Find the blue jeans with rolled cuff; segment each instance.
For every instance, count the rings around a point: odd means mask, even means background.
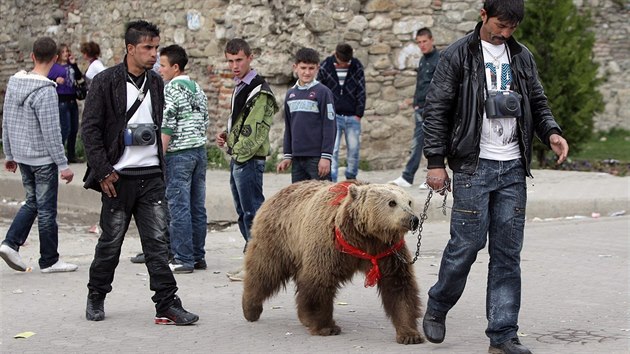
[[[355,116],[349,116],[337,114],[336,117],[336,136],[331,165],[331,178],[333,182],[337,182],[338,172],[338,160],[341,140],[344,136],[347,150],[347,167],[345,173],[345,179],[357,179],[359,163],[361,135],[361,121]]]
[[[263,188],[263,175],[265,167],[265,160],[253,158],[243,163],[238,163],[232,160],[230,164],[230,185],[234,203],[238,217],[238,225],[241,233],[247,244],[251,238],[251,227],[256,213],[264,201]]]
[[[39,166],[32,166],[19,163],[20,172],[22,177],[22,181],[26,194],[25,201],[14,218],[3,243],[17,251],[26,241],[36,217],[38,221],[38,227],[40,247],[40,258],[38,262],[41,269],[49,267],[56,263],[59,259],[58,248],[58,225],[56,221],[58,192],[58,167],[55,163]]]
[[[453,205],[451,218],[450,239],[443,253],[437,282],[429,291],[429,299],[427,303],[427,312],[443,316],[455,305],[463,293],[469,272],[479,253],[488,243],[489,260],[486,301],[486,315],[488,323],[486,334],[490,339],[491,345],[496,346],[517,336],[519,314],[521,299],[521,280],[520,255],[523,245],[526,202],[526,172],[521,160],[495,161],[480,159],[476,172],[472,174],[453,173]]]
[[[165,156],[166,164],[166,196],[170,213],[169,229],[171,248],[174,257],[179,263],[192,268],[195,262],[203,261],[205,257],[205,243],[207,227],[207,217],[205,205],[207,156],[205,146],[174,153],[170,153]]]

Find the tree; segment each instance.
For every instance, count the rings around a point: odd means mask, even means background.
[[[591,29],[593,22],[588,12],[581,14],[571,0],[526,0],[525,17],[514,36],[532,51],[538,66],[539,75],[552,109],[553,114],[563,131],[563,135],[569,143],[571,151],[576,152],[591,137],[593,130],[593,117],[596,112],[601,112],[604,107],[602,96],[596,87],[602,82],[597,76],[598,65],[593,59],[593,48],[595,36]],[[541,167],[547,166],[555,160],[551,158],[549,149],[538,141],[534,146],[534,153]]]

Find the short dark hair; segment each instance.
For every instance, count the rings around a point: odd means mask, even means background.
[[[186,66],[188,62],[188,56],[184,48],[176,44],[175,44],[165,47],[160,50],[160,56],[166,56],[170,65],[178,64],[180,71],[184,71]]]
[[[41,37],[34,41],[32,51],[36,61],[43,63],[50,63],[54,58],[57,53],[57,46],[55,42],[52,38],[48,37]]]
[[[98,58],[101,54],[100,46],[96,43],[92,41],[88,42],[83,42],[80,46],[80,51],[88,56],[88,57],[93,58]]]
[[[519,24],[523,20],[525,9],[523,0],[485,0],[483,7],[486,12],[488,18],[495,17],[502,21],[515,25]]]
[[[417,30],[415,38],[416,37],[417,39],[417,37],[425,35],[429,37],[427,38],[432,38],[432,34],[431,30],[427,27],[424,27]]]
[[[136,20],[136,21],[127,22],[125,30],[125,46],[130,45],[136,45],[142,41],[146,37],[151,38],[160,37],[160,32],[159,28],[155,25],[151,23],[144,20]]]
[[[225,49],[225,54],[230,54],[235,55],[239,53],[241,50],[248,58],[251,54],[251,49],[249,45],[244,39],[240,38],[235,38],[227,42]]]
[[[310,64],[319,64],[320,61],[318,52],[313,49],[309,48],[301,48],[296,52],[295,57],[295,64],[303,63]]]
[[[339,60],[346,62],[350,61],[353,57],[353,49],[349,44],[345,43],[341,43],[336,46],[335,53]]]

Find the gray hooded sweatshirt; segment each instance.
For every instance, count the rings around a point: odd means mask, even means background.
[[[58,99],[54,82],[43,76],[37,74],[20,71],[10,78],[7,87],[4,103],[2,129],[3,148],[7,160],[32,166],[40,166],[55,163],[61,171],[69,167],[62,142],[59,114]]]

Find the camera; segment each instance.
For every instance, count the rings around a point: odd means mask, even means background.
[[[522,111],[520,103],[522,96],[516,92],[510,90],[504,91],[499,91],[493,90],[488,92],[488,96],[485,102],[486,115],[488,119],[497,118],[517,118],[522,115]]]
[[[144,146],[153,145],[156,141],[156,127],[154,124],[146,123],[141,123],[137,124],[128,124],[126,129],[124,131],[124,142],[125,146]]]

